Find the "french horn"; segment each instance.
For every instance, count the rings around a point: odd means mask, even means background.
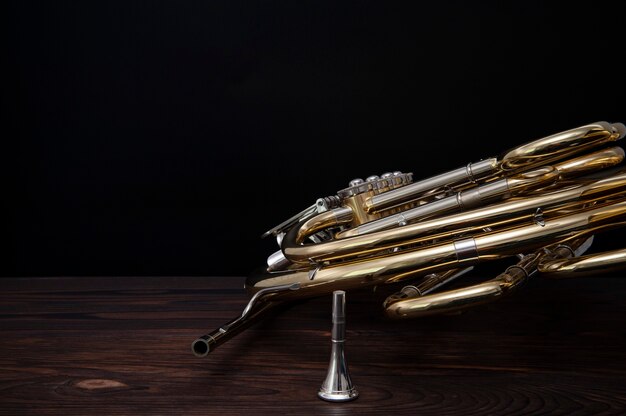
[[[201,358],[258,320],[275,307],[284,303],[344,291],[397,283],[404,287],[387,297],[382,306],[389,319],[405,319],[456,311],[496,300],[512,292],[533,275],[555,278],[565,278],[613,271],[626,267],[626,248],[585,255],[596,234],[626,225],[626,169],[620,166],[625,152],[614,144],[626,135],[626,127],[621,123],[596,122],[536,140],[500,154],[421,181],[413,181],[411,173],[391,172],[350,181],[349,186],[332,195],[317,199],[315,203],[263,234],[276,239],[280,250],[269,256],[267,267],[246,279],[245,288],[251,297],[241,316],[192,342],[192,352]],[[514,259],[506,270],[492,279],[463,286],[461,278],[477,264],[504,258]],[[441,290],[454,281],[454,290]]]

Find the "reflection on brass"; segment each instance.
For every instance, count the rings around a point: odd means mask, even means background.
[[[316,203],[263,234],[276,237],[280,250],[270,256],[267,267],[246,280],[246,290],[253,299],[240,317],[194,342],[194,354],[203,356],[262,316],[265,311],[280,303],[379,285],[403,284],[383,302],[384,314],[391,319],[403,319],[455,311],[498,299],[512,292],[534,275],[555,278],[596,275],[626,267],[626,249],[583,255],[590,248],[594,235],[626,225],[626,169],[620,169],[625,152],[614,144],[626,134],[626,127],[620,123],[597,122],[536,140],[487,159],[414,183],[411,173],[392,172],[355,179],[335,195],[318,198]],[[472,285],[462,285],[464,275],[481,276],[479,264],[491,260],[517,257],[508,269],[497,276]],[[456,288],[442,292],[443,287],[453,282]]]
[[[547,277],[560,278],[564,278],[580,276],[599,275],[604,272],[617,270],[621,269],[626,261],[626,249],[618,249],[597,254],[584,256],[571,259],[559,259],[544,263],[539,265],[538,270]]]

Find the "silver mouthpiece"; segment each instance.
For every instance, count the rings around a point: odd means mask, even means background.
[[[345,331],[345,292],[339,290],[333,292],[332,313],[332,339],[331,356],[326,378],[317,394],[321,399],[329,401],[338,402],[353,400],[357,398],[359,394],[352,382],[349,373],[347,364],[344,353]]]

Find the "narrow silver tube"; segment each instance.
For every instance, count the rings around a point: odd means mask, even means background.
[[[394,190],[377,195],[372,196],[366,204],[368,211],[373,212],[396,204],[415,197],[428,191],[448,185],[454,185],[465,182],[473,182],[479,178],[495,171],[497,166],[497,158],[490,158],[475,163],[471,163],[465,167],[459,168]]]
[[[486,203],[490,200],[498,196],[503,197],[509,190],[509,188],[507,179],[503,179],[488,184],[482,185],[472,189],[458,193],[459,205],[464,209],[469,209],[478,207]]]
[[[453,211],[459,209],[459,200],[454,196],[439,200],[414,208],[405,211],[401,213],[392,215],[357,226],[345,232],[346,235],[360,235],[405,225],[415,220],[428,217],[432,215]]]
[[[479,186],[469,190],[460,192],[454,195],[437,200],[418,207],[406,210],[401,213],[392,215],[363,224],[344,232],[344,236],[361,235],[378,231],[406,225],[414,221],[460,210],[474,208],[486,203],[490,200],[499,196],[503,197],[509,190],[507,179],[503,179],[489,184]]]
[[[241,315],[233,320],[210,333],[204,335],[193,341],[191,348],[194,355],[198,357],[205,357],[216,348],[223,343],[239,333],[257,320],[269,310],[278,304],[274,302],[265,302],[261,301],[267,296],[280,292],[300,290],[300,283],[291,283],[289,284],[279,285],[263,289],[255,293],[250,300]]]

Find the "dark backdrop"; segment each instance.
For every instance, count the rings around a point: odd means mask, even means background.
[[[340,2],[94,1],[40,2],[19,1],[3,3],[5,48],[2,121],[7,184],[3,189],[9,251],[3,256],[2,275],[243,275],[262,264],[275,245],[258,239],[262,232],[322,196],[334,193],[351,179],[391,170],[413,171],[418,179],[496,154],[517,144],[597,120],[626,121],[624,102],[624,6],[572,5],[563,8],[538,2],[415,2],[411,7],[391,2]]]

